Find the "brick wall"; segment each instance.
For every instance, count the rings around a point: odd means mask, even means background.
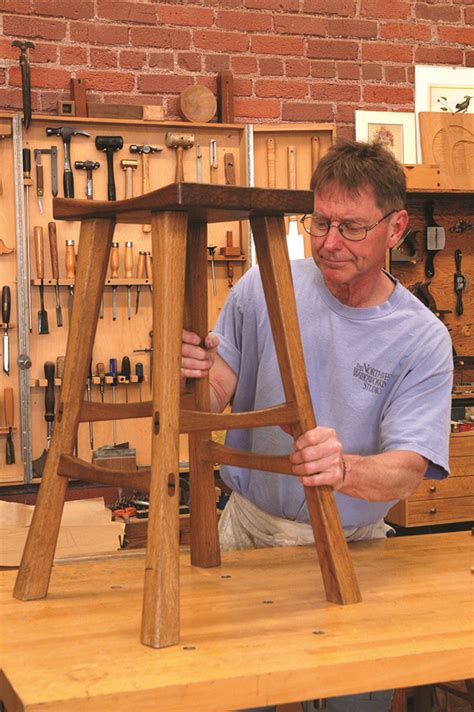
[[[30,54],[34,111],[55,112],[57,98],[69,99],[69,77],[81,77],[87,81],[89,101],[164,104],[165,118],[176,118],[176,97],[187,85],[200,82],[215,90],[217,71],[230,68],[234,75],[236,121],[244,122],[335,121],[340,134],[352,135],[354,109],[413,111],[414,91],[414,63],[474,66],[474,7],[471,0],[277,0],[171,0],[167,2],[107,0],[0,0],[0,110],[21,108],[21,86],[17,50],[11,47],[12,39],[31,39],[37,47]]]

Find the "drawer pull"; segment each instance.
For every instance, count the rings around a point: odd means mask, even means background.
[[[430,514],[435,514],[437,513],[437,509],[436,507],[432,507],[430,510]]]
[[[431,493],[435,493],[437,491],[437,487],[435,486],[431,486],[430,485],[429,490]]]

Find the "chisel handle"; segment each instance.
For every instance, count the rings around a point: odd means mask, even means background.
[[[36,190],[38,198],[44,196],[44,176],[43,165],[38,165],[37,163],[36,168]]]
[[[152,257],[151,252],[147,252],[146,251],[145,256],[146,277],[148,279],[152,279]]]
[[[141,279],[145,278],[146,274],[146,252],[144,251],[139,251],[137,267],[136,276],[137,278]]]
[[[10,287],[7,285],[2,288],[2,324],[8,328],[8,326],[10,320],[11,302],[11,296]]]
[[[74,279],[75,275],[76,267],[76,258],[74,246],[74,240],[66,240],[66,252],[65,257],[66,275],[68,279]]]
[[[55,406],[54,381],[55,379],[55,364],[51,360],[44,363],[44,372],[47,383],[45,391],[45,418],[46,422],[51,423],[54,421],[55,413],[54,414]]]
[[[59,272],[58,251],[57,240],[56,225],[54,221],[48,222],[48,228],[50,251],[51,261],[52,275],[53,279],[57,281],[59,278]]]
[[[22,151],[22,159],[23,173],[23,177],[27,179],[30,178],[31,170],[31,150],[28,148],[24,148]]]
[[[150,192],[149,165],[149,153],[141,153],[142,169],[142,193],[145,194]]]
[[[9,387],[4,389],[4,407],[6,427],[13,428],[14,424],[14,405],[13,388]]]
[[[34,226],[34,241],[35,249],[36,263],[37,275],[38,279],[44,279],[44,261],[43,238],[43,228],[40,226]]]
[[[135,366],[135,375],[136,375],[138,379],[138,383],[142,383],[144,380],[144,368],[143,363],[139,362],[137,362]]]
[[[118,278],[119,262],[119,242],[112,242],[112,245],[110,255],[110,270],[111,270],[110,274],[111,278]]]
[[[320,143],[319,136],[315,135],[311,137],[311,145],[312,167],[312,172],[314,172],[319,162],[320,158]]]
[[[275,158],[275,141],[272,137],[267,140],[267,161],[268,183],[268,187],[272,188],[276,188],[276,181]]]
[[[288,146],[288,186],[290,190],[296,190],[296,146]]]
[[[124,377],[126,381],[130,381],[131,375],[131,364],[130,359],[127,355],[122,358],[121,366],[121,370],[120,372],[122,377]]]
[[[133,242],[127,241],[125,244],[124,272],[126,278],[131,278],[133,275]]]

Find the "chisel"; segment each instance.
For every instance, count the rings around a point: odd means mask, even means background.
[[[113,358],[109,358],[109,372],[107,375],[112,377],[112,383],[111,381],[112,391],[112,401],[115,406],[116,402],[116,397],[117,375],[117,359]],[[113,445],[116,446],[117,442],[116,423],[116,419],[112,420],[113,432]]]
[[[153,285],[152,281],[153,277],[152,268],[152,256],[151,252],[147,251],[146,253],[145,251],[145,261],[146,277],[149,281],[149,288],[151,294],[153,291]]]
[[[110,273],[111,279],[115,279],[118,277],[119,263],[119,242],[112,242],[110,254]],[[115,283],[112,287],[112,320],[115,321],[116,319],[117,297],[117,286]]]
[[[13,388],[4,388],[4,402],[5,420],[6,424],[9,429],[6,440],[6,457],[5,461],[7,465],[15,464],[15,455],[13,437],[14,415],[14,411]]]
[[[126,278],[131,278],[133,275],[133,242],[129,241],[125,241],[125,246],[124,269],[124,274]],[[127,317],[129,321],[131,318],[131,286],[129,283],[127,286]]]
[[[60,301],[59,278],[59,266],[58,257],[57,238],[55,222],[52,221],[48,223],[48,229],[50,249],[52,276],[55,281],[56,307],[56,320],[58,328],[63,326],[62,311]]]
[[[138,261],[137,268],[136,277],[139,279],[144,279],[146,275],[146,251],[139,251]],[[137,283],[136,296],[135,314],[138,314],[141,285]]]
[[[38,334],[49,334],[48,319],[44,304],[44,259],[43,236],[43,229],[39,226],[34,226],[34,239],[36,254],[36,260],[37,276],[40,280],[40,284],[39,288],[40,294],[40,309],[38,312]]]
[[[74,285],[76,266],[76,256],[74,246],[74,240],[66,240],[66,252],[65,256],[66,276],[68,279],[72,280],[72,283],[68,285],[69,294],[68,303],[68,308],[69,320],[71,317],[74,295]]]
[[[4,332],[3,335],[3,371],[9,376],[9,336],[8,331],[10,318],[11,304],[10,286],[4,286],[2,290],[2,319]]]
[[[47,385],[45,389],[45,420],[47,424],[47,450],[49,451],[51,444],[53,429],[53,425],[55,417],[55,394],[54,390],[55,372],[55,366],[54,362],[48,361],[44,363],[44,374],[47,381]]]

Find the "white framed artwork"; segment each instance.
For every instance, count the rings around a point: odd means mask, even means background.
[[[401,163],[408,164],[413,164],[417,162],[416,155],[415,114],[410,112],[399,112],[363,111],[355,111],[355,131],[357,140],[373,143],[380,143],[394,154],[395,158]]]

